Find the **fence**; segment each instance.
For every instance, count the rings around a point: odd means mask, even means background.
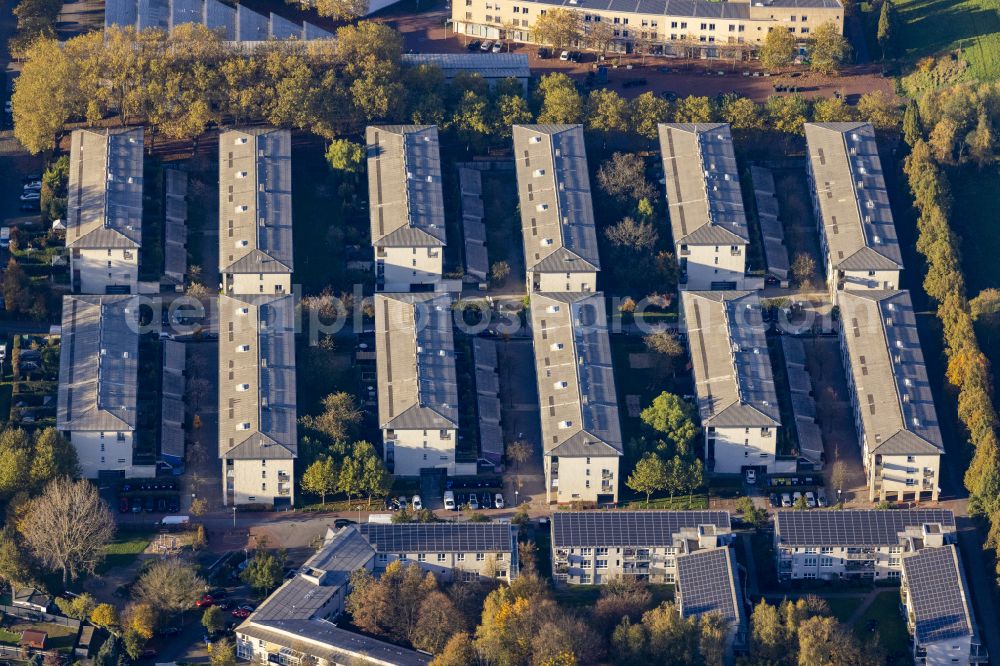
[[[20,619],[35,622],[44,622],[68,627],[78,631],[81,625],[81,621],[63,616],[47,613],[25,608],[0,604],[0,612],[16,617]]]

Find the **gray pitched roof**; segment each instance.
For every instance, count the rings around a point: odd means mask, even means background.
[[[915,316],[908,291],[879,291],[847,290],[842,292],[840,302],[843,337],[848,349],[849,367],[857,395],[858,407],[869,451],[882,454],[938,454],[944,451],[943,442],[917,329]]]
[[[322,620],[287,620],[271,622],[261,626],[248,622],[237,628],[237,632],[248,637],[283,646],[331,664],[373,664],[389,666],[427,666],[432,660],[431,655],[415,651],[360,634],[343,629],[328,621]]]
[[[903,264],[873,129],[870,123],[805,123],[805,131],[816,199],[819,206],[831,265],[842,270],[901,270]]]
[[[719,613],[725,622],[731,624],[742,624],[746,620],[741,586],[735,563],[730,548],[726,546],[700,550],[676,556],[677,571],[676,578],[678,609],[682,617],[698,617],[710,613]]]
[[[900,533],[911,527],[918,527],[924,524],[940,523],[946,531],[955,531],[955,517],[951,511],[939,509],[913,509],[909,510],[842,510],[810,511],[778,510],[775,515],[775,528],[780,544],[790,547],[819,546],[867,546],[871,547],[898,545]]]
[[[614,375],[603,293],[533,293],[530,300],[534,343],[535,365],[540,401],[543,448],[547,455],[566,456],[620,456],[623,448]]]
[[[527,271],[552,272],[597,271],[600,265],[583,131],[581,125],[514,125],[513,130],[514,149]]]
[[[378,380],[378,417],[382,429],[455,429],[458,425],[458,393],[455,366],[455,354],[452,325],[451,297],[446,294],[422,293],[379,294],[375,295],[377,368]]]
[[[749,19],[750,3],[734,1],[726,2],[715,2],[711,0],[590,0],[574,3],[570,0],[539,0],[545,4],[560,6],[576,10],[583,8],[620,13],[633,13],[698,18],[710,18],[744,20]],[[842,6],[836,0],[776,0],[769,6],[780,7],[819,8],[838,8]]]
[[[720,427],[767,427],[780,425],[780,415],[759,300],[756,292],[726,291],[697,292],[684,290],[682,297],[684,325],[687,332],[702,425]]]
[[[291,273],[293,269],[291,174],[291,138],[288,129],[254,129],[226,131],[219,136],[219,204],[220,270],[225,273]]]
[[[63,297],[62,320],[62,339],[57,409],[57,428],[62,431],[132,431],[136,427],[138,332],[135,311],[129,307],[133,296],[68,296]]]
[[[675,244],[704,245],[742,245],[750,241],[730,127],[724,123],[703,123],[699,124],[659,124],[658,130],[665,177],[672,236]]]
[[[908,591],[916,640],[922,644],[974,635],[974,625],[968,591],[957,548],[950,544],[941,547],[926,547],[915,553],[905,555],[902,560],[903,578]]]
[[[446,246],[446,234],[437,126],[411,125],[393,126],[371,126],[366,129],[370,207],[371,238],[373,245],[387,247]]]
[[[89,129],[75,130],[71,137],[70,170],[67,196],[66,245],[72,248],[137,248],[141,245],[143,168],[143,128],[129,129]]]
[[[219,357],[219,435],[220,457],[236,459],[289,459],[297,456],[294,303],[292,296],[257,295],[253,296],[220,296],[218,300],[220,328]]]
[[[530,78],[529,62],[527,54],[499,53],[406,53],[401,56],[402,64],[410,66],[431,65],[439,68],[447,80],[462,72],[478,74],[485,79],[520,78]]]
[[[608,510],[592,511],[555,511],[552,516],[552,545],[557,548],[585,547],[652,546],[669,546],[682,528],[695,528],[701,525],[710,525],[727,530],[731,529],[730,514],[726,511],[674,511],[658,510],[638,511]]]
[[[506,522],[478,523],[463,522],[459,523],[417,523],[387,524],[367,523],[359,525],[360,532],[378,553],[418,553],[457,552],[516,553],[516,529]]]

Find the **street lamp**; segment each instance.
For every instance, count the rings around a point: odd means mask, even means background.
[[[235,530],[236,526],[236,514],[237,508],[235,505],[232,507],[233,515],[233,527]]]

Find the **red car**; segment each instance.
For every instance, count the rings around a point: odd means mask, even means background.
[[[206,594],[200,599],[196,603],[196,608],[206,608],[214,605],[214,598],[210,595]]]
[[[232,611],[232,616],[243,619],[248,618],[251,612],[241,608],[239,608]]]
[[[130,503],[128,497],[122,497],[120,500],[120,504],[119,509],[120,513],[128,513],[130,510]]]

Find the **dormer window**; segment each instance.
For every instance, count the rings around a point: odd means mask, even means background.
[[[567,429],[571,427],[572,425],[572,421],[568,420],[563,420],[565,421],[560,421],[558,425],[560,429]]]
[[[236,347],[236,352],[241,353],[249,352],[250,350],[250,345],[240,345]]]
[[[235,176],[239,179],[243,179],[247,178],[249,172],[245,171],[238,171]]]
[[[566,389],[568,386],[568,382],[564,381],[559,381],[554,383],[554,388],[558,390],[562,389]]]
[[[550,349],[553,351],[558,351],[564,349],[565,344],[561,343],[555,343],[551,345]]]
[[[246,137],[239,137],[234,140],[234,145],[244,145],[248,143],[248,138]]]
[[[547,307],[547,312],[550,313],[557,313],[561,310],[559,305],[551,305]]]
[[[536,169],[533,173],[534,177],[541,177],[545,175],[545,170],[543,169]]]
[[[248,206],[246,205],[240,205],[235,207],[235,212],[238,213],[243,213],[248,211]]]

